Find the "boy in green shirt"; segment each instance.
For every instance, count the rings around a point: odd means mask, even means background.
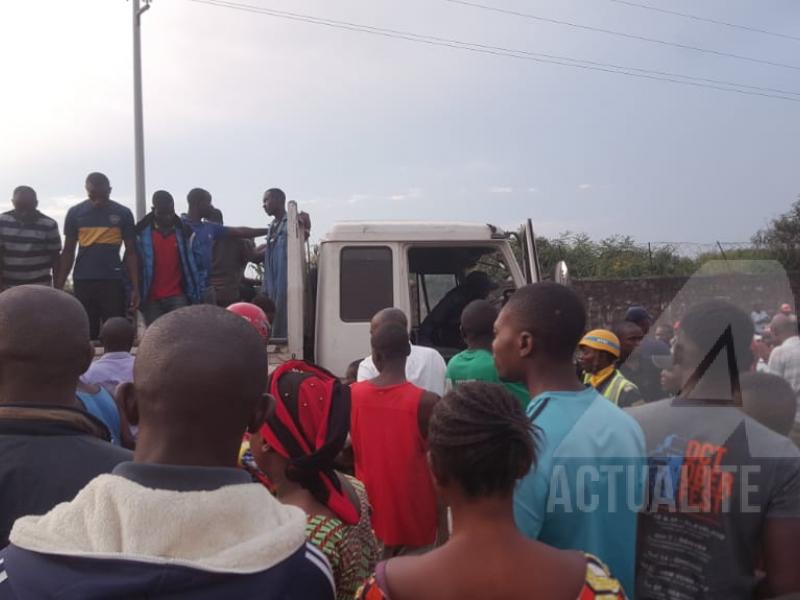
[[[474,381],[502,384],[519,399],[524,410],[527,406],[531,398],[524,384],[504,382],[500,379],[496,369],[491,349],[494,335],[493,330],[494,323],[499,313],[487,300],[475,300],[466,306],[462,313],[460,325],[462,336],[468,347],[466,350],[454,356],[449,362],[446,374],[447,388],[451,389],[461,384]]]

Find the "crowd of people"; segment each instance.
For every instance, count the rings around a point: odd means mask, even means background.
[[[161,189],[153,194],[150,212],[137,224],[129,208],[111,200],[111,186],[107,175],[95,172],[87,176],[85,184],[87,199],[69,209],[65,218],[63,247],[57,223],[39,211],[36,191],[29,186],[17,186],[12,195],[13,209],[0,216],[0,290],[24,284],[46,284],[63,290],[70,275],[74,294],[89,315],[91,339],[98,340],[102,323],[116,317],[130,317],[140,309],[148,326],[166,313],[191,304],[208,303],[225,307],[241,300],[254,301],[274,314],[273,338],[286,338],[286,268],[287,222],[286,197],[281,189],[271,188],[263,196],[263,208],[272,221],[267,227],[259,228],[225,226],[221,211],[213,205],[212,196],[206,189],[194,188],[187,195],[187,212],[178,217],[173,196]],[[258,293],[244,276],[248,263],[263,263],[263,281]],[[252,239],[266,235],[266,243],[256,248]],[[302,213],[306,227],[311,228],[308,216]]]
[[[267,346],[286,318],[280,238],[285,235],[284,195],[268,190],[263,203],[275,220],[269,229],[225,228],[206,190],[191,190],[188,215],[178,218],[170,194],[157,191],[151,213],[136,226],[126,209],[110,202],[108,178],[94,173],[86,180],[89,199],[67,214],[64,250],[28,188],[15,191],[15,210],[2,216],[3,288],[0,298],[0,554],[0,598],[230,598],[410,600],[483,598],[569,600],[678,600],[788,598],[800,593],[800,452],[790,437],[797,413],[800,337],[791,308],[766,319],[718,299],[689,307],[677,326],[661,326],[639,305],[607,328],[588,328],[585,304],[572,288],[548,282],[521,287],[500,306],[484,298],[451,297],[461,310],[456,327],[463,350],[446,362],[434,347],[414,344],[407,314],[390,306],[376,313],[370,324],[370,355],[353,362],[346,373],[334,374],[305,361],[291,360],[269,373]],[[266,303],[238,302],[231,279],[211,284],[218,241],[269,235],[262,253],[245,243],[229,266],[261,254],[271,264]],[[149,326],[134,352],[136,330],[124,316],[125,303],[143,308]],[[61,291],[79,244],[73,295]],[[759,373],[766,338],[775,346]],[[105,353],[95,359],[94,338],[100,339]],[[164,272],[163,255],[174,257]]]

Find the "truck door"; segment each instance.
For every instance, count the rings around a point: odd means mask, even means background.
[[[537,251],[532,218],[526,221],[524,228],[523,244],[524,272],[527,283],[536,283],[542,280],[541,268]]]
[[[381,309],[397,305],[394,294],[398,288],[397,282],[396,245],[392,243],[368,243],[324,242],[320,250],[316,316],[316,361],[323,367],[340,376],[344,375],[349,364],[370,354],[370,320]]]

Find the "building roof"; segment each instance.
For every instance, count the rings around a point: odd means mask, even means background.
[[[378,241],[386,242],[395,241],[427,241],[431,242],[448,241],[461,241],[465,242],[486,241],[503,239],[507,236],[503,230],[487,224],[448,222],[429,222],[395,221],[363,222],[353,221],[336,223],[326,237],[324,241],[349,242]]]

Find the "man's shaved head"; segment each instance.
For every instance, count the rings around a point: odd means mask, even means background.
[[[798,322],[796,317],[792,315],[786,315],[782,313],[777,313],[770,323],[770,332],[781,342],[788,338],[798,334]]]
[[[586,310],[582,301],[573,289],[553,282],[543,282],[520,288],[509,300],[504,310],[519,330],[532,333],[536,339],[538,348],[553,359],[570,361],[586,328]]]
[[[101,328],[99,337],[106,352],[130,352],[134,342],[136,334],[136,330],[132,323],[125,318],[121,317],[115,317],[106,321]]]
[[[235,466],[241,438],[246,429],[256,430],[264,422],[265,410],[263,399],[267,384],[267,355],[262,339],[249,323],[237,315],[218,307],[199,305],[177,310],[161,317],[148,329],[139,347],[134,369],[133,393],[137,409],[127,411],[140,426],[137,460],[177,464],[220,465]]]
[[[406,359],[410,353],[410,343],[408,337],[407,330],[399,324],[394,322],[389,322],[382,325],[372,334],[371,339],[372,353],[373,359],[380,370],[380,364],[386,362]]]
[[[475,300],[466,306],[461,315],[460,326],[465,339],[469,340],[485,338],[491,340],[493,336],[493,327],[498,315],[498,311],[491,303],[486,300]]]
[[[12,288],[0,294],[0,396],[0,402],[63,403],[64,398],[56,399],[57,394],[37,393],[37,389],[72,388],[73,396],[78,377],[88,368],[91,358],[88,317],[80,303],[71,295],[48,287],[33,285],[25,285]],[[29,397],[8,398],[10,386],[16,389],[28,388]]]
[[[407,317],[401,309],[392,307],[384,309],[375,314],[372,319],[370,325],[370,331],[371,335],[374,335],[380,327],[387,324],[394,323],[404,328],[408,333],[408,326],[409,326]]]

